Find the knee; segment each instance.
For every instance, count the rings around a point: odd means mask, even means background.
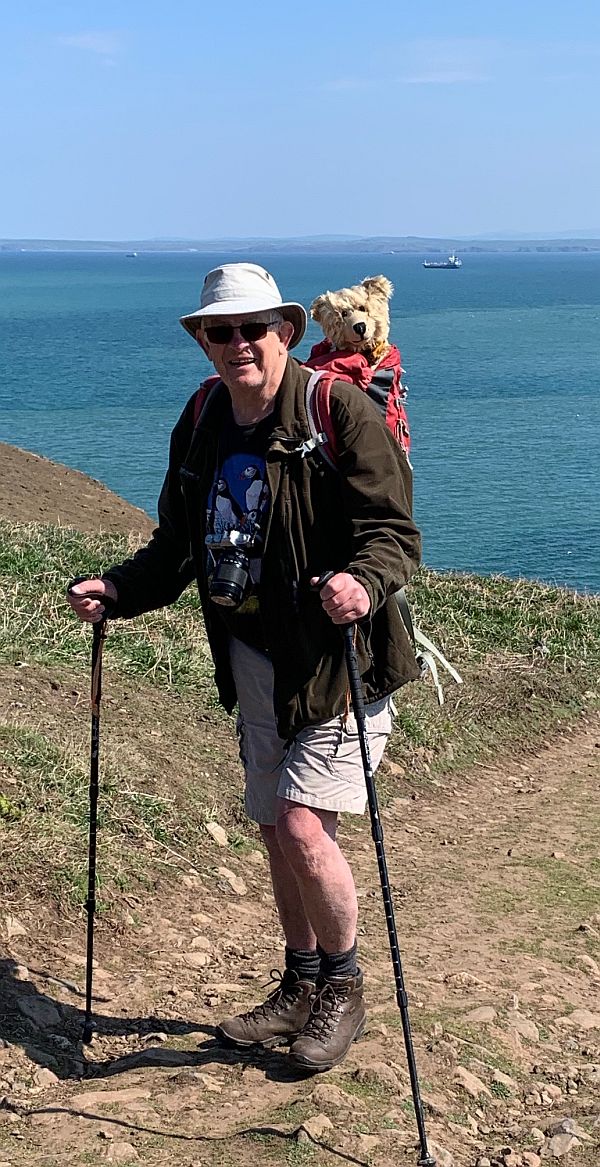
[[[299,873],[303,872],[309,875],[318,872],[322,863],[324,850],[331,842],[318,815],[310,808],[298,805],[284,812],[278,820],[275,830],[277,843],[293,870]]]

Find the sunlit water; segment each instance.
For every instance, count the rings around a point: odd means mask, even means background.
[[[427,271],[415,255],[330,257],[251,256],[271,269],[286,297],[308,304],[317,294],[383,271],[395,284],[391,337],[401,348],[409,391],[408,407],[412,429],[416,517],[423,530],[425,560],[431,567],[522,575],[600,592],[600,504],[598,500],[600,412],[600,255],[465,255],[461,271]],[[218,259],[197,254],[147,255],[2,253],[0,257],[0,438],[83,470],[153,514],[165,467],[169,432],[187,398],[209,369],[200,352],[178,324],[178,315],[196,307],[203,275]],[[304,356],[322,332],[312,324],[296,355]]]

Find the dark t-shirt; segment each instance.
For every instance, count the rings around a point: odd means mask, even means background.
[[[265,453],[274,422],[273,412],[256,424],[244,426],[235,423],[231,409],[220,433],[216,473],[207,501],[206,541],[207,549],[207,569],[210,578],[221,554],[235,545],[248,555],[250,562],[250,588],[238,608],[214,604],[231,634],[253,647],[265,651],[265,641],[259,609],[260,573],[266,523],[270,501],[270,493],[266,477]]]

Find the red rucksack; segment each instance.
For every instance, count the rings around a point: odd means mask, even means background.
[[[320,374],[318,381],[311,379],[311,390],[307,393],[309,421],[312,415],[316,426],[320,417],[320,429],[326,434],[331,460],[335,463],[336,445],[335,434],[331,425],[329,398],[331,384],[337,379],[353,384],[366,393],[380,412],[392,434],[408,458],[410,450],[410,436],[408,418],[404,407],[407,391],[401,380],[402,372],[400,351],[393,345],[374,369],[370,366],[362,353],[334,351],[330,342],[326,340],[313,347],[306,363],[307,367]]]

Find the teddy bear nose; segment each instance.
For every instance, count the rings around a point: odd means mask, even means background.
[[[361,339],[364,338],[366,331],[366,323],[361,321],[354,324],[353,329],[358,335]]]

